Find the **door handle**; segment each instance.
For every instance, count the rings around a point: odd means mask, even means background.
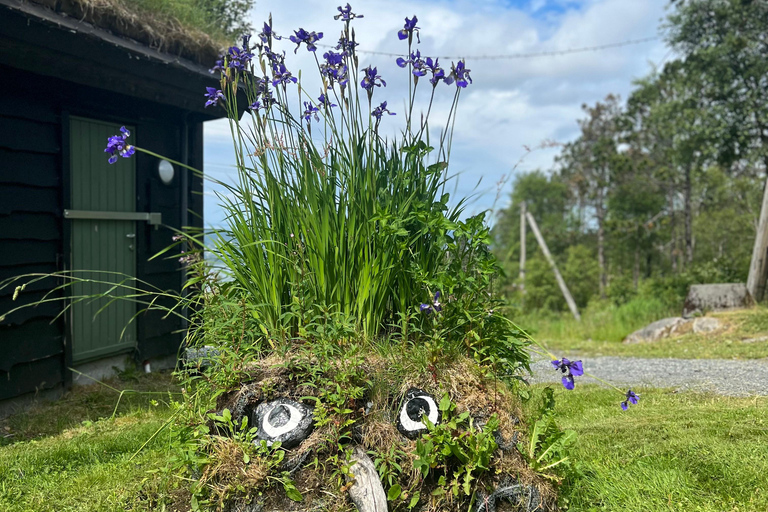
[[[129,233],[125,235],[126,237],[127,238],[132,239],[136,237],[135,233]]]

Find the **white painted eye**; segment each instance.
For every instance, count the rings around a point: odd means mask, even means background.
[[[417,388],[410,388],[406,394],[399,411],[397,421],[397,427],[400,432],[407,437],[414,439],[427,429],[422,419],[426,415],[430,422],[436,425],[440,420],[440,414],[437,405],[433,396]]]
[[[267,441],[268,445],[279,441],[283,447],[290,448],[297,445],[311,433],[313,425],[313,409],[303,404],[288,399],[279,399],[274,401],[259,404],[254,413],[254,423],[257,428],[257,439]]]

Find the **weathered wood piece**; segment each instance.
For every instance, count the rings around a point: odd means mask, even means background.
[[[722,311],[732,309],[738,309],[752,306],[754,301],[746,286],[742,283],[731,283],[729,284],[714,284],[692,285],[686,298],[682,314],[683,318],[689,318],[696,314],[705,313],[709,311]]]
[[[768,183],[767,181],[764,191],[762,206],[750,265],[746,288],[756,302],[762,300],[764,295],[766,282],[768,278]]]
[[[564,281],[549,250],[543,237],[540,232],[536,222],[530,212],[526,212],[526,217],[544,255],[552,268],[559,286],[572,313],[576,320],[580,321],[581,319],[577,306]]]
[[[351,466],[351,471],[355,478],[353,485],[349,490],[350,497],[360,512],[385,512],[388,510],[387,505],[387,498],[375,467],[363,448],[356,446],[350,459],[356,462]]]

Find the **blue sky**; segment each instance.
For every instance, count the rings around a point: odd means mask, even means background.
[[[611,93],[627,98],[632,80],[643,76],[671,55],[661,39],[605,50],[541,57],[490,60],[478,56],[536,53],[598,46],[659,35],[658,28],[668,0],[363,0],[352,3],[353,11],[366,17],[354,21],[361,54],[360,66],[376,65],[389,86],[377,90],[375,99],[388,101],[392,111],[401,112],[407,89],[406,76],[391,57],[368,54],[364,51],[406,53],[407,47],[396,36],[406,17],[419,16],[422,56],[464,56],[474,83],[461,94],[450,164],[451,173],[459,173],[454,189],[457,196],[473,195],[468,214],[505,206],[514,174],[535,169],[552,170],[557,148],[534,149],[549,141],[564,143],[577,136],[582,104],[593,104]],[[338,3],[327,0],[259,0],[252,15],[253,27],[260,27],[271,11],[276,33],[289,35],[298,27],[326,33],[321,43],[336,43],[341,24],[333,20]],[[204,171],[217,179],[234,180],[232,144],[226,120],[205,123]],[[307,75],[316,67],[313,58],[303,49],[294,57],[290,41],[283,41],[289,70],[303,69]],[[205,224],[220,226],[223,217],[213,187],[206,187]],[[452,96],[447,91],[434,105],[438,120]],[[385,119],[394,134],[402,115]]]

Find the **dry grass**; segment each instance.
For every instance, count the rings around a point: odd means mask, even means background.
[[[206,66],[214,62],[220,51],[228,42],[220,35],[212,35],[201,29],[184,23],[174,16],[164,12],[151,12],[137,4],[135,0],[27,0],[27,1],[45,6],[56,12],[72,18],[84,21],[123,37],[134,40],[158,51],[178,56]]]

